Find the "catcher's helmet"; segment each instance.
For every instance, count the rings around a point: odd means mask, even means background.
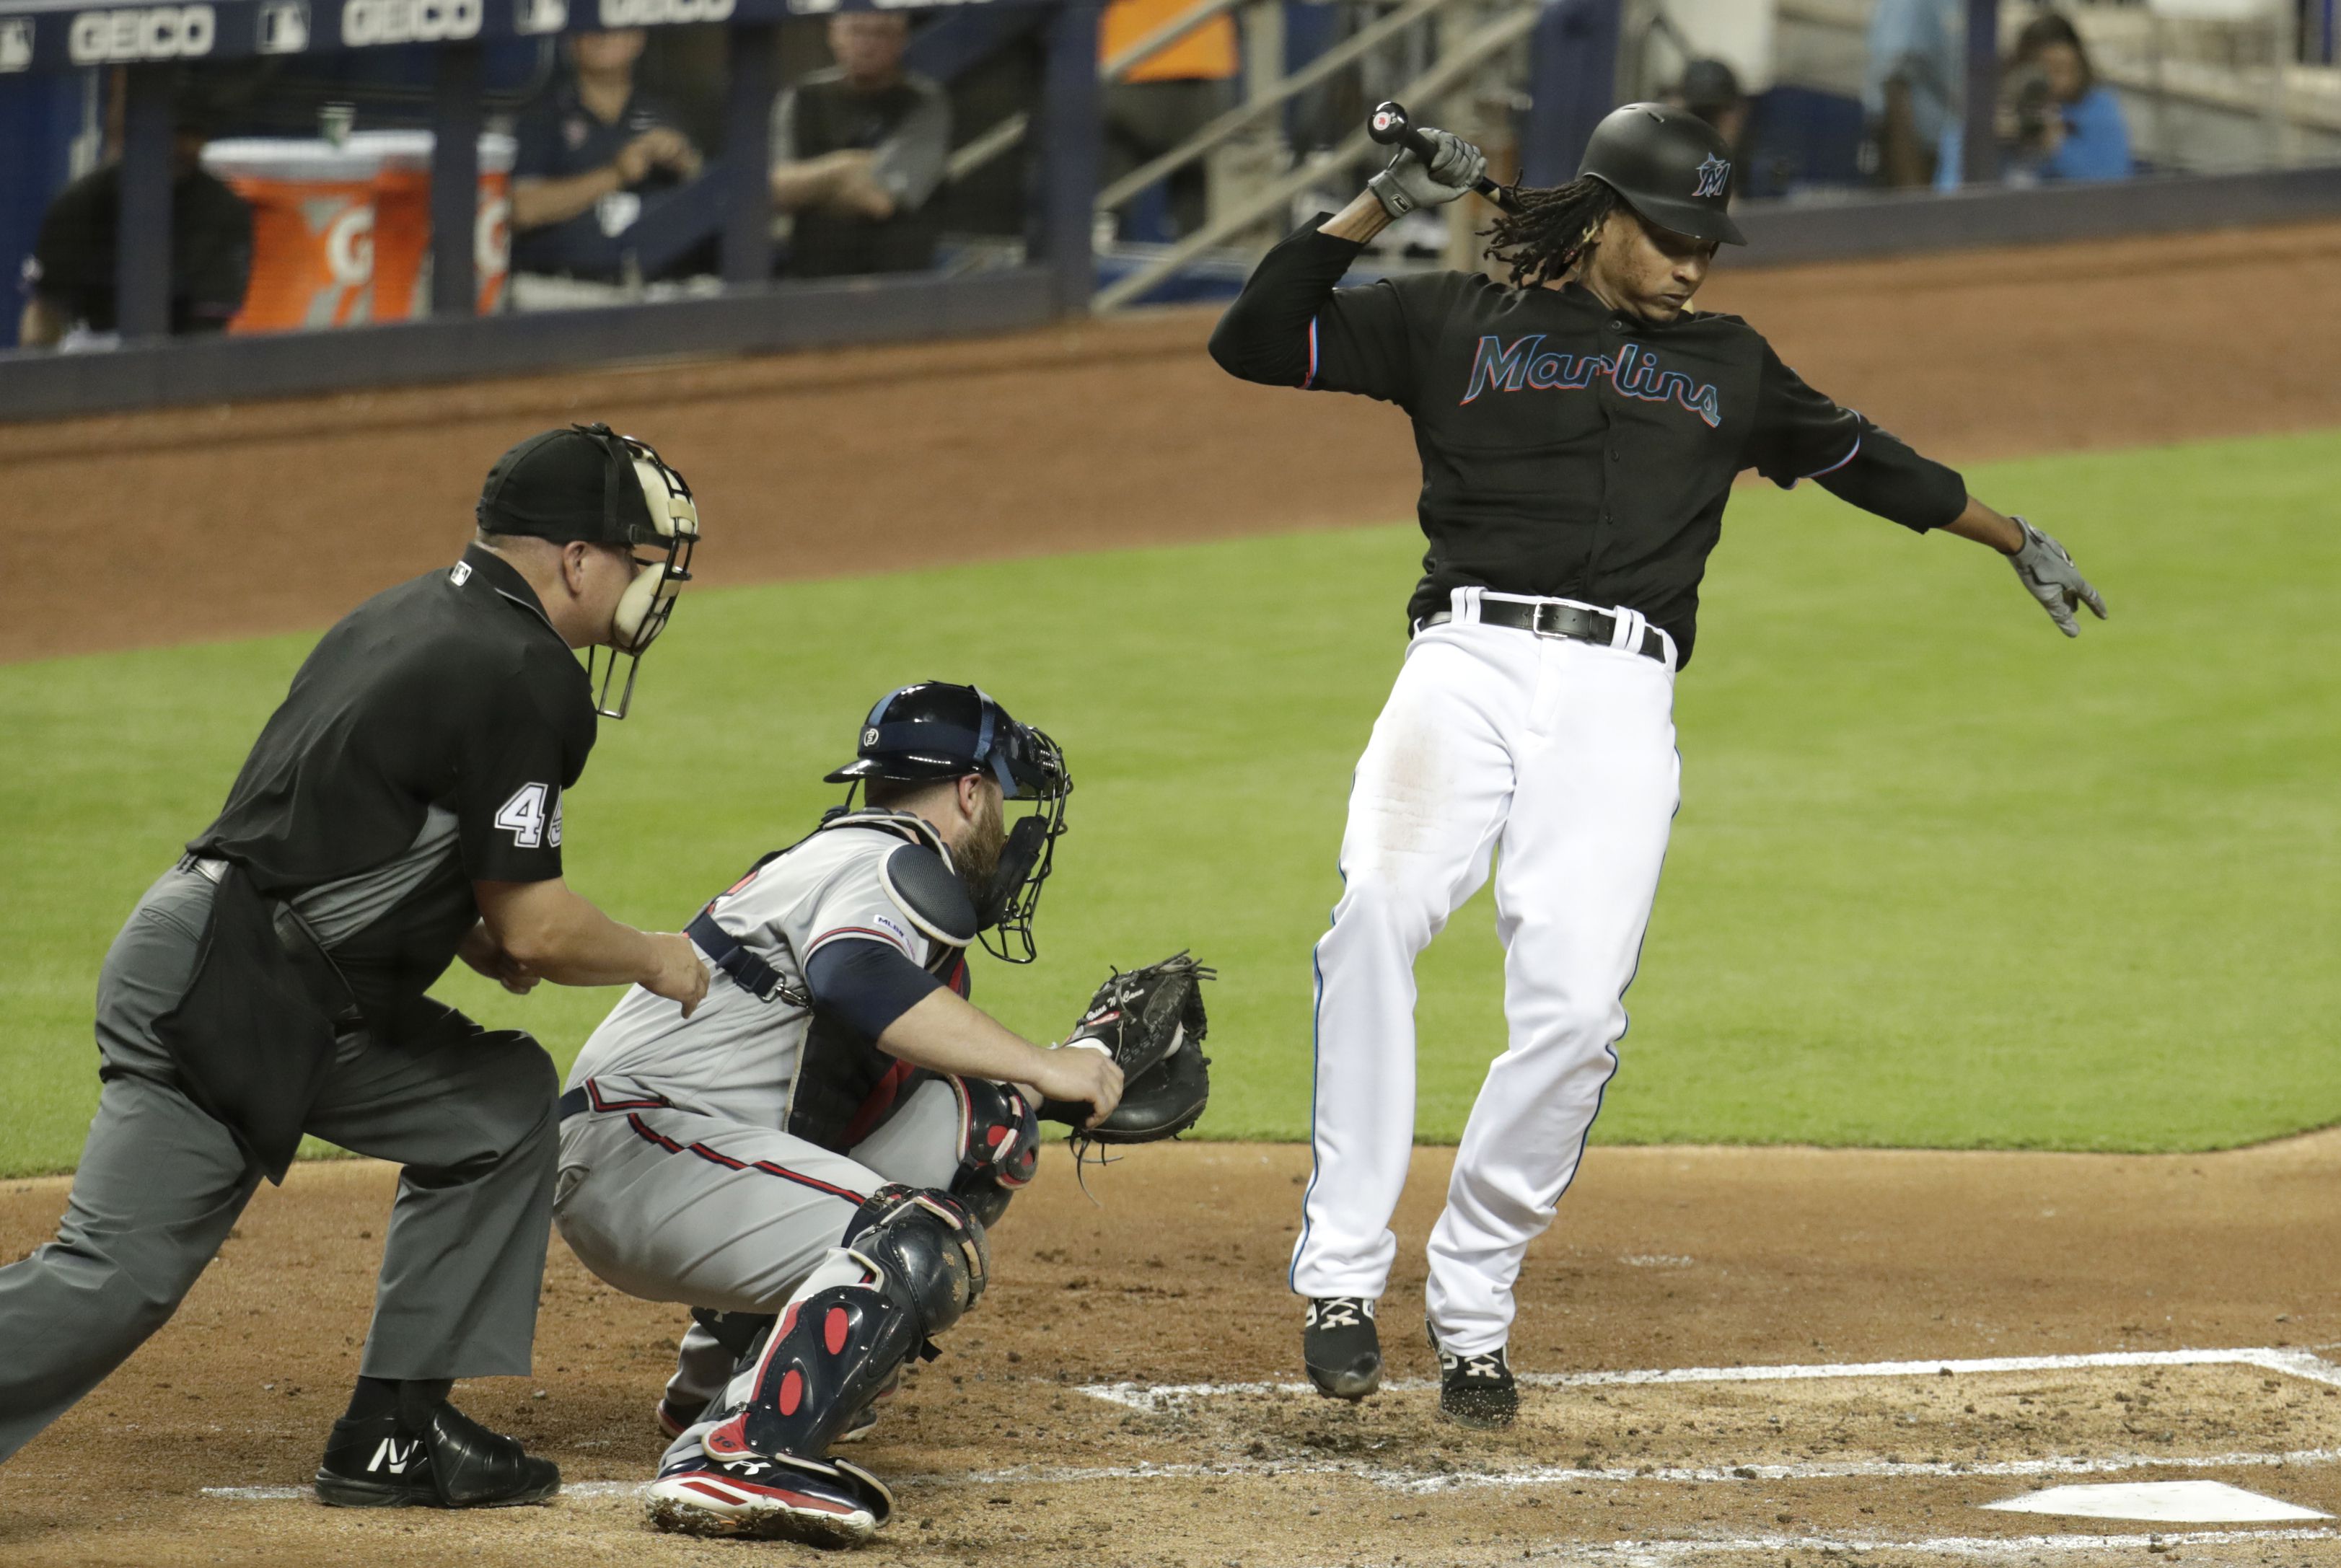
[[[931,680],[914,683],[891,692],[872,708],[861,729],[856,759],[824,776],[831,783],[873,778],[909,781],[943,779],[975,772],[991,774],[1006,799],[1050,798],[1067,788],[1060,751],[1044,734],[1011,718],[998,702],[979,688]]]
[[[944,780],[977,772],[992,776],[1005,799],[1033,800],[1033,810],[1011,828],[989,887],[971,888],[985,948],[1008,962],[1030,962],[1036,954],[1031,925],[1042,885],[1052,869],[1054,840],[1065,831],[1065,808],[1072,783],[1061,749],[1046,733],[1011,719],[999,703],[977,687],[924,680],[892,691],[873,707],[860,730],[856,759],[825,775],[827,782],[852,782],[872,778],[903,781]]]
[[[1727,211],[1733,168],[1728,146],[1715,128],[1689,110],[1654,103],[1635,103],[1616,109],[1599,122],[1590,138],[1578,174],[1608,184],[1639,216],[1656,225],[1702,242],[1745,244],[1745,236]]]

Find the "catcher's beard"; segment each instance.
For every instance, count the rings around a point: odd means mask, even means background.
[[[961,878],[971,895],[981,904],[996,873],[1006,839],[1003,806],[1000,798],[986,790],[979,814],[953,855]]]

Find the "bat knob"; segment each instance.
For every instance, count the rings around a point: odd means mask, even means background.
[[[1370,117],[1368,128],[1370,140],[1387,145],[1401,143],[1412,127],[1404,106],[1393,101],[1385,101],[1376,105]]]

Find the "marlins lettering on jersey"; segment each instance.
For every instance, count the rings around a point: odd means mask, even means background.
[[[1585,390],[1599,376],[1609,376],[1619,393],[1643,401],[1679,403],[1713,428],[1720,424],[1719,396],[1713,383],[1699,384],[1679,371],[1659,371],[1656,353],[1636,343],[1622,345],[1613,356],[1569,354],[1539,350],[1545,335],[1537,332],[1507,342],[1492,334],[1480,337],[1468,388],[1460,402],[1468,405],[1486,392],[1518,392],[1523,390]]]

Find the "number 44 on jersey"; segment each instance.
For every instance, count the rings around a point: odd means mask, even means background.
[[[493,825],[513,835],[516,845],[521,849],[559,848],[563,840],[562,802],[558,792],[546,784],[531,782],[519,788],[498,810]]]

